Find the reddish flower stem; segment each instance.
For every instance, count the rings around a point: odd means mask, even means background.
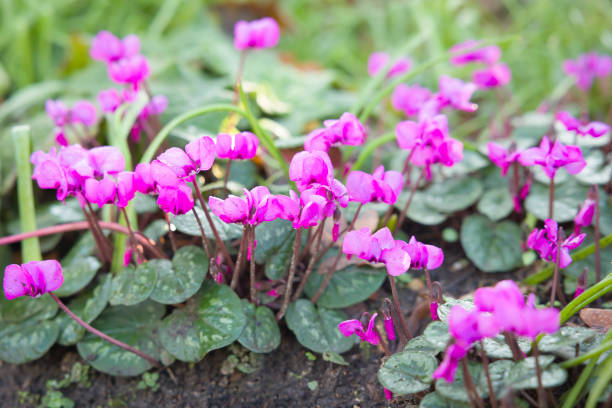
[[[281,307],[279,311],[276,316],[276,320],[279,321],[284,315],[288,306],[290,298],[292,286],[299,255],[299,251],[301,242],[302,228],[298,228],[296,234],[294,243],[293,252],[288,277],[286,282],[284,295]]]
[[[391,287],[393,302],[400,324],[401,330],[399,331],[401,335],[400,337],[401,349],[403,349],[406,344],[412,337],[408,328],[402,312],[398,294],[393,275],[388,275],[389,282]]]
[[[192,209],[192,213],[193,213],[197,223],[201,232],[202,245],[209,259],[214,259],[214,256],[211,251],[209,247],[208,243],[202,223],[196,211],[194,206]]]
[[[177,250],[177,248],[175,240],[174,231],[173,231],[168,213],[164,212],[164,216],[168,227],[169,238],[172,249],[175,254]]]
[[[319,298],[323,293],[325,289],[329,283],[343,254],[342,248],[340,248],[337,255],[327,273],[321,285],[311,299],[313,303],[316,303]],[[347,232],[352,230],[355,224],[358,217],[363,204],[360,203],[358,207],[351,223],[346,230]]]
[[[388,339],[384,330],[380,328],[376,323],[374,326],[380,338],[380,344],[385,354],[385,356],[390,357],[392,354],[387,343]]]
[[[292,298],[292,301],[296,301],[302,293],[307,282],[313,270],[318,257],[316,256],[319,252],[321,242],[323,233],[324,225],[327,219],[325,218],[318,228],[317,232],[313,235],[316,236],[318,233],[318,237],[315,251],[311,256],[308,264],[304,274]]]
[[[255,240],[255,226],[249,226],[250,234],[249,246],[250,260],[250,296],[251,302],[255,304],[257,299],[256,298],[256,286],[255,263],[254,254],[255,250],[254,246]]]
[[[242,76],[244,69],[245,62],[247,53],[247,50],[242,50],[240,54],[239,61],[234,88],[234,97],[233,104],[237,106],[239,98],[239,93],[238,88],[242,80]]]
[[[562,241],[561,239],[562,229],[560,226],[557,232],[556,255],[552,286],[551,293],[550,303],[550,307],[554,307],[554,302],[556,298],[556,294],[558,283],[559,283],[558,278],[560,266],[561,243]]]
[[[595,207],[594,216],[595,220],[594,224],[595,234],[595,262],[596,280],[597,284],[601,279],[601,266],[600,243],[600,211],[599,194],[598,187],[596,184],[594,187],[594,193]]]
[[[461,359],[464,383],[467,393],[471,405],[481,408],[485,408],[484,402],[478,394],[477,390],[470,372],[465,358]]]
[[[199,201],[209,224],[214,235],[218,245],[227,263],[232,271],[235,267],[232,259],[229,254],[224,242],[222,241],[210,215],[210,214],[198,185],[197,180],[194,179],[192,184],[194,185],[197,195]]]
[[[228,159],[225,171],[224,177],[223,188],[225,191],[229,191],[227,187],[227,186],[229,179],[230,172],[232,160],[230,159]]]
[[[539,362],[539,352],[537,342],[533,340],[532,347],[534,356],[538,385],[538,393],[537,391],[538,399],[538,407],[547,408],[547,400],[544,387],[542,381],[542,373],[541,368]]]
[[[522,352],[519,347],[514,334],[510,332],[506,331],[503,332],[505,341],[507,343],[511,350],[513,357],[514,361],[519,361],[523,359],[523,355]]]
[[[241,273],[245,256],[244,255],[244,250],[245,242],[248,242],[248,235],[247,237],[248,232],[247,225],[244,225],[243,232],[240,243],[237,257],[236,266],[234,269],[230,286],[231,289],[234,290],[236,289],[238,282],[240,273]]]
[[[549,206],[548,217],[549,219],[553,219],[554,199],[555,194],[555,190],[554,177],[550,179],[549,190]]]
[[[102,259],[105,263],[110,263],[112,259],[112,248],[110,244],[106,239],[99,225],[99,221],[95,215],[95,213],[90,203],[86,201],[89,213],[85,207],[82,207],[83,212],[90,226],[90,229],[99,252]]]
[[[53,293],[49,291],[49,294],[52,298],[59,306],[66,313],[80,325],[90,332],[111,343],[112,344],[131,352],[146,360],[155,367],[160,367],[159,362],[155,359],[147,354],[131,346],[109,336],[89,325],[76,315]]]
[[[418,188],[421,181],[425,174],[425,167],[423,167],[415,183],[411,188],[410,194],[406,203],[400,214],[396,229],[397,228],[401,228],[406,216],[408,210],[415,193]]]
[[[497,398],[495,394],[490,375],[488,358],[484,349],[484,344],[482,340],[480,340],[480,345],[481,357],[483,365],[483,369],[485,374],[489,391],[489,398],[492,408],[497,408],[498,404],[497,403]]]

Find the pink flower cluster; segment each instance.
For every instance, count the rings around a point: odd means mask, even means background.
[[[381,164],[371,175],[361,171],[353,171],[348,174],[346,185],[350,201],[355,201],[364,204],[374,201],[383,202],[389,204],[395,203],[403,187],[404,181],[404,177],[400,172],[394,171],[385,171]]]
[[[452,307],[448,319],[449,331],[454,341],[447,349],[443,360],[434,373],[432,378],[443,378],[448,382],[452,382],[459,362],[465,356],[472,345],[476,342],[496,335],[501,332],[513,333],[519,336],[527,337],[533,340],[541,333],[555,333],[560,327],[559,311],[553,308],[536,309],[535,304],[535,294],[530,294],[526,302],[524,296],[513,281],[506,280],[500,282],[494,287],[481,288],[476,291],[474,297],[475,308],[469,311],[458,305]]]
[[[374,52],[369,57],[367,67],[368,74],[371,76],[375,76],[390,63],[391,57],[386,52]],[[401,75],[409,71],[412,66],[412,61],[408,58],[404,57],[400,57],[393,62],[387,73],[386,77],[390,78]]]
[[[453,46],[449,51],[454,54],[451,58],[451,63],[456,66],[460,66],[470,63],[480,63],[486,65],[485,68],[474,71],[472,75],[472,81],[480,88],[487,88],[500,87],[506,85],[511,79],[511,71],[507,65],[499,61],[501,57],[501,49],[494,45],[479,47],[479,41],[470,40]]]
[[[339,119],[324,120],[324,128],[314,130],[309,133],[304,144],[304,149],[311,152],[316,151],[327,152],[332,146],[343,145],[348,145],[355,146],[363,144],[367,138],[367,134],[364,127],[355,115],[347,112],[341,115]]]
[[[412,164],[416,166],[424,166],[428,180],[432,178],[431,166],[438,163],[450,167],[462,160],[463,156],[463,144],[459,141],[449,136],[447,119],[445,115],[440,114],[435,116],[422,119],[418,122],[409,120],[403,121],[398,123],[395,130],[396,135],[396,139],[400,148],[411,151],[409,158]]]
[[[234,27],[234,47],[238,50],[269,48],[275,47],[279,41],[280,33],[280,29],[278,24],[272,17],[266,17],[261,19],[248,22],[242,20],[237,22]]]
[[[95,60],[101,61],[106,63],[109,76],[115,83],[131,85],[134,90],[138,90],[141,85],[150,75],[150,70],[148,62],[146,58],[140,54],[140,41],[138,37],[134,35],[128,35],[121,40],[108,31],[101,31],[93,38],[90,50],[90,56]]]
[[[527,166],[540,165],[548,177],[553,179],[560,168],[564,168],[569,174],[578,174],[587,165],[582,155],[581,149],[577,146],[569,145],[565,145],[558,140],[553,143],[545,135],[539,146],[530,148],[520,153],[518,160],[522,165]]]
[[[84,100],[77,101],[70,109],[60,100],[54,100],[48,99],[45,104],[45,108],[47,115],[51,118],[55,125],[55,141],[61,146],[67,146],[68,144],[65,133],[65,128],[76,124],[80,124],[86,128],[93,127],[97,122],[97,112],[95,106],[88,101]]]
[[[563,70],[565,74],[574,78],[578,87],[583,91],[588,91],[591,87],[595,78],[607,78],[612,72],[612,57],[605,55],[601,55],[594,52],[590,52],[579,56],[578,58],[574,60],[569,59],[563,62]]]
[[[21,265],[13,264],[7,266],[4,271],[3,288],[5,296],[9,300],[22,296],[38,297],[48,292],[54,291],[61,287],[63,280],[63,272],[59,263],[55,260],[48,260],[44,261],[32,261]]]
[[[607,124],[595,121],[586,123],[583,123],[566,111],[561,111],[556,114],[556,119],[561,122],[568,131],[571,131],[581,136],[586,136],[588,135],[597,138],[609,132],[610,128]]]
[[[527,243],[528,247],[537,251],[541,258],[551,262],[556,262],[559,255],[559,267],[563,269],[571,264],[572,260],[569,251],[580,246],[587,234],[572,234],[568,237],[564,239],[559,236],[559,230],[557,222],[548,218],[545,222],[545,226],[542,230],[535,228],[528,237]],[[557,249],[559,246],[559,252]]]

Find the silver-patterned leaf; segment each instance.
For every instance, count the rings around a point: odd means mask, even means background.
[[[171,223],[175,225],[178,231],[188,235],[197,236],[201,236],[200,228],[192,211],[191,211],[186,214],[171,216]],[[217,216],[209,210],[209,213],[221,240],[225,241],[235,239],[242,236],[243,229],[240,225],[234,224],[229,224],[224,222]],[[211,239],[216,239],[202,209],[198,206],[193,207],[202,223],[203,228],[206,236]]]
[[[9,302],[3,294],[0,297],[0,323],[4,322],[9,323],[15,323],[26,320],[42,320],[49,319],[55,316],[58,310],[58,305],[48,294],[38,298],[33,298],[25,296],[10,300]]]
[[[425,329],[422,337],[426,340],[440,351],[445,349],[449,343],[450,337],[449,328],[447,324],[443,322],[439,321],[433,321]]]
[[[147,263],[151,267],[157,268],[157,282],[150,296],[152,300],[165,304],[175,304],[183,302],[195,294],[201,286],[208,271],[209,265],[209,261],[207,255],[201,248],[194,246],[184,246],[176,252],[171,262],[167,260],[161,259],[152,260]]]
[[[265,306],[261,306],[257,307],[245,299],[242,300],[243,311],[246,317],[246,324],[238,340],[244,347],[251,351],[258,353],[267,353],[273,351],[280,345],[281,337],[279,328],[272,310]]]
[[[246,324],[246,318],[239,298],[229,287],[206,280],[199,293],[188,302],[184,308],[176,309],[163,320],[160,335],[161,342],[167,351],[181,361],[194,362],[200,361],[208,352],[229,345],[239,337]]]
[[[412,394],[423,391],[429,388],[432,381],[432,375],[437,365],[437,360],[430,354],[417,351],[402,351],[391,356],[383,365],[378,372],[378,379],[383,386],[397,395],[401,395]]]
[[[64,281],[61,287],[54,292],[58,297],[66,297],[75,294],[89,284],[102,264],[95,256],[87,256],[85,257],[77,258],[68,264],[63,264],[63,269]]]
[[[464,178],[460,179],[448,179],[434,184],[424,192],[427,205],[441,212],[450,213],[465,209],[475,203],[481,195],[483,191],[482,183],[479,179],[473,178]]]
[[[536,372],[534,357],[529,357],[520,361],[513,366],[508,378],[508,385],[515,389],[533,389],[538,387],[538,382]],[[558,386],[564,383],[567,378],[567,373],[564,369],[557,365],[552,363],[555,357],[545,355],[539,357],[540,367],[542,370],[542,385],[546,388]]]
[[[455,401],[465,402],[469,402],[468,397],[464,383],[463,370],[459,368],[455,373],[454,381],[452,383],[448,383],[445,379],[440,379],[436,380],[436,391],[445,398]],[[482,370],[482,366],[480,364],[472,363],[468,363],[468,368],[479,395],[484,398],[488,395],[488,388],[480,386],[480,378]]]
[[[289,245],[292,252],[292,245],[294,241],[295,232],[290,221],[279,219],[277,219],[270,222],[263,223],[255,228],[255,236],[257,243],[255,250],[255,261],[260,264],[267,263],[272,256],[279,251],[279,249],[285,245]]]
[[[572,180],[555,187],[555,196],[553,210],[555,220],[560,223],[571,221],[575,216],[580,206],[586,198],[588,188],[579,184]],[[534,183],[528,196],[525,202],[525,206],[527,210],[535,215],[538,219],[543,220],[549,218],[548,210],[549,190],[549,186],[538,183]]]
[[[422,224],[431,226],[440,224],[447,219],[447,215],[435,209],[427,204],[426,199],[426,194],[417,190],[414,195],[407,212],[407,217],[413,221]],[[398,198],[395,204],[395,207],[402,211],[406,204],[409,194],[408,192],[403,192]]]
[[[421,401],[418,408],[469,408],[471,404],[458,401],[454,401],[446,399],[436,392],[431,392],[426,395]]]
[[[493,221],[497,221],[503,219],[511,213],[513,209],[513,204],[512,197],[507,186],[496,188],[485,191],[477,204],[477,208],[480,213],[485,215]]]
[[[440,348],[433,344],[428,341],[421,335],[410,339],[404,348],[404,351],[417,351],[433,355],[437,354],[445,348]]]
[[[112,279],[112,283],[110,305],[124,305],[126,306],[135,305],[142,302],[148,298],[154,289],[158,278],[158,274],[157,265],[159,260],[151,260],[136,267],[129,265],[126,267]]]
[[[4,361],[8,363],[19,364],[35,360],[43,356],[55,342],[59,333],[59,329],[56,323],[50,320],[38,321],[31,319],[20,323],[4,324],[0,327],[0,360]]]
[[[490,338],[485,338],[483,341],[485,353],[492,358],[513,358],[512,352],[510,348],[505,341],[504,337],[502,335],[498,335]],[[524,338],[518,338],[517,343],[521,351],[525,353],[529,352],[531,348],[531,342]]]

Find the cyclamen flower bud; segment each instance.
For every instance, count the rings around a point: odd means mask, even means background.
[[[280,28],[278,24],[273,18],[266,17],[261,19],[248,22],[242,20],[237,22],[234,27],[234,45],[237,50],[245,50],[250,48],[254,48],[258,49],[263,48],[270,48],[276,46],[279,40],[280,34]]]
[[[575,292],[573,297],[574,299],[581,295],[585,290],[587,285],[588,269],[585,267],[583,271],[577,280],[577,284]]]
[[[385,398],[390,401],[391,400],[393,399],[393,392],[392,392],[386,388],[384,388],[384,390]]]

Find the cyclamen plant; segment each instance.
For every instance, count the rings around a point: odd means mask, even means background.
[[[553,116],[566,131],[576,134],[575,146],[561,141],[551,119],[549,130],[524,144],[508,140],[509,132],[481,147],[498,171],[475,173],[489,164],[473,143],[453,134],[456,118],[478,114],[478,103],[486,103],[486,91],[510,84],[512,72],[502,61],[502,48],[490,42],[469,41],[453,46],[442,58],[455,68],[477,63],[469,81],[441,74],[436,93],[416,83],[403,83],[414,74],[413,59],[378,52],[371,55],[366,69],[372,79],[394,84],[384,95],[372,99],[373,105],[390,96],[390,107],[380,106],[380,118],[370,117],[376,108],[364,106],[323,119],[320,127],[309,126],[301,148],[284,159],[279,147],[252,111],[241,84],[247,53],[277,45],[281,28],[271,17],[234,25],[234,46],[240,57],[232,104],[208,106],[185,114],[163,126],[160,118],[169,104],[167,97],[151,93],[154,74],[135,34],[121,39],[104,30],[93,38],[89,56],[105,64],[109,79],[122,87],[106,89],[97,95],[98,107],[85,99],[69,106],[60,100],[48,100],[44,108],[55,126],[56,147],[30,154],[33,173],[19,176],[34,179],[40,189],[54,190],[59,203],[75,199],[87,220],[0,238],[0,245],[67,231],[90,230],[100,261],[87,282],[77,284],[71,261],[39,260],[6,266],[3,279],[4,295],[10,302],[22,297],[50,298],[90,335],[74,340],[82,357],[98,369],[111,374],[136,375],[175,359],[196,363],[210,351],[237,341],[252,352],[272,352],[280,341],[279,323],[283,320],[304,346],[316,352],[338,354],[349,350],[357,339],[384,352],[379,377],[385,397],[390,400],[431,390],[420,405],[467,403],[475,407],[504,405],[518,396],[540,407],[552,402],[549,391],[567,380],[566,368],[588,359],[595,361],[610,348],[609,335],[598,345],[589,328],[589,348],[580,351],[582,339],[571,344],[574,354],[560,364],[553,363],[552,343],[566,341],[566,320],[609,290],[611,276],[601,278],[600,206],[607,205],[596,186],[581,193],[570,216],[555,209],[555,184],[562,169],[573,177],[585,170],[590,151],[581,147],[581,138],[609,138],[610,126],[559,110]],[[533,276],[549,271],[553,279],[549,306],[537,306],[538,286],[525,300],[524,287],[509,279],[477,290],[467,299],[454,299],[444,294],[441,278],[459,263],[445,243],[416,240],[438,236],[436,228],[419,229],[407,219],[426,225],[440,223],[455,213],[446,230],[461,221],[461,241],[467,258],[485,272],[506,271],[524,265],[523,252],[531,249],[551,265]],[[196,136],[181,146],[172,146],[167,136],[182,122],[202,114],[227,111],[232,126],[223,125],[217,134]],[[594,225],[595,281],[581,270],[573,300],[568,303],[560,286],[563,276],[590,247],[577,252]],[[563,66],[585,92],[595,79],[609,76],[610,57],[588,54]],[[260,163],[252,168],[266,181],[237,187],[229,180],[240,160]],[[426,283],[414,308],[409,309],[400,294],[404,281],[422,277]],[[82,309],[80,289],[92,288],[101,309],[93,318]],[[542,189],[535,165],[549,178],[548,213],[539,210]],[[384,160],[372,159],[369,172],[362,169],[378,147],[393,142],[394,150]],[[138,200],[154,201],[160,211],[138,218],[135,209]],[[383,114],[396,119],[389,134],[380,135],[373,123],[384,126]],[[156,237],[146,225],[153,217],[167,228]],[[362,302],[365,312],[350,316],[340,309]],[[485,210],[490,190],[504,197]],[[120,325],[116,339],[103,331],[113,324]],[[573,233],[566,237],[562,224],[574,220]],[[127,239],[110,240],[105,229]],[[185,244],[192,235],[203,248]],[[236,119],[239,115],[249,121],[249,131]],[[418,335],[421,319],[429,322],[423,333]],[[99,267],[111,273],[94,278]],[[102,130],[111,127],[106,146]],[[447,383],[464,383],[450,392]],[[480,215],[467,213],[475,203]],[[125,312],[127,323],[113,318]],[[60,299],[78,295],[67,304]],[[526,389],[537,389],[536,399]],[[5,357],[0,340],[0,359]]]

